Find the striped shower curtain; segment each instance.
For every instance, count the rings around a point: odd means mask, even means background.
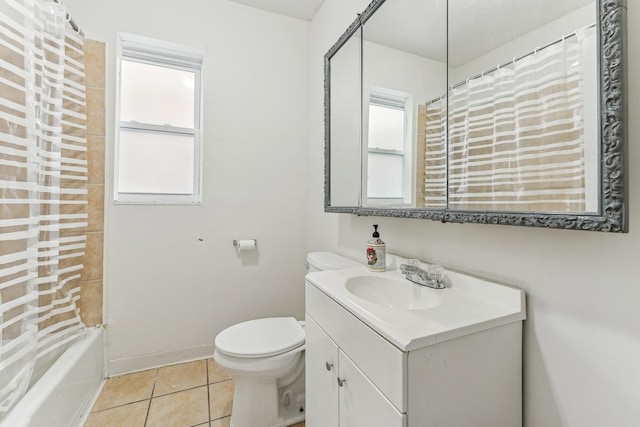
[[[418,206],[430,209],[445,209],[447,205],[447,157],[446,140],[447,120],[446,97],[442,97],[419,106],[418,111],[418,138],[420,142],[418,152],[419,170],[424,172],[419,178],[417,188],[421,190],[418,195]]]
[[[499,211],[570,212],[585,212],[585,145],[584,106],[586,101],[584,79],[586,43],[595,43],[594,28],[584,30],[489,73],[468,80],[449,91],[448,209]]]
[[[87,183],[85,93],[82,37],[67,27],[65,8],[48,0],[1,0],[0,6],[0,418],[4,415],[25,392],[33,377],[35,361],[54,358],[85,330],[78,313],[79,285],[86,238],[87,214]]]

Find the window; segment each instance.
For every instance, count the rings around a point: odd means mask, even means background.
[[[369,204],[403,204],[411,202],[412,183],[411,176],[411,161],[412,149],[408,105],[409,96],[378,90],[372,90],[369,98],[367,173],[367,198]]]
[[[201,199],[201,81],[202,53],[197,49],[128,34],[121,34],[119,62],[119,125],[116,149],[116,169],[115,200],[119,202],[146,203],[199,203]]]

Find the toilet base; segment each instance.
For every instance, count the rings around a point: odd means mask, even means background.
[[[251,379],[251,380],[236,379],[230,427],[287,427],[305,420],[304,403],[304,371],[297,380],[288,386],[278,387],[277,381]]]

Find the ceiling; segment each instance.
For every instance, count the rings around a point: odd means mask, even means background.
[[[263,10],[283,15],[308,21],[311,21],[324,2],[324,0],[230,0],[235,2]]]
[[[504,44],[536,28],[546,24],[586,4],[593,4],[594,0],[395,0],[386,2],[365,25],[364,39],[377,43],[440,61],[445,61],[448,46],[449,63],[461,64]],[[308,21],[311,21],[325,0],[229,0],[234,2],[271,12]],[[447,16],[455,18],[447,29]]]

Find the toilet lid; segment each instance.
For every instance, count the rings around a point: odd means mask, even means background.
[[[294,317],[282,317],[280,318],[266,318],[251,320],[234,325],[220,332],[215,339],[215,346],[221,352],[231,356],[247,358],[253,358],[274,356],[295,348],[303,344],[305,339],[304,329]]]

